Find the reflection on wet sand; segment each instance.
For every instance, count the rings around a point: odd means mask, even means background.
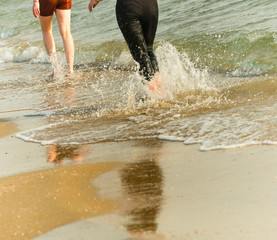
[[[60,145],[52,145],[47,148],[48,152],[48,158],[47,162],[51,162],[57,164],[57,165],[62,164],[67,160],[71,160],[75,162],[76,163],[81,163],[83,160],[85,155],[89,154],[92,150],[91,151],[91,146],[87,145],[64,145],[66,146]]]
[[[76,104],[77,93],[74,87],[71,82],[74,79],[62,79],[66,82],[60,86],[56,88],[51,87],[47,86],[47,93],[45,98],[46,100],[45,105],[53,109],[62,108],[63,106],[70,107],[75,106]],[[91,151],[91,146],[87,145],[52,145],[47,148],[48,156],[48,161],[57,164],[57,165],[62,164],[67,160],[71,160],[77,163],[79,163],[83,161],[84,156],[89,154],[92,150]],[[60,116],[54,117],[50,121],[56,122]]]
[[[122,187],[126,196],[124,196],[127,202],[125,212],[130,219],[126,225],[128,231],[134,234],[145,233],[143,232],[151,233],[155,233],[157,230],[157,218],[160,211],[163,199],[163,175],[162,170],[156,161],[152,159],[149,159],[125,165],[121,172],[121,177]]]
[[[26,239],[30,239],[47,232],[53,229],[73,222],[79,220],[111,212],[118,206],[115,200],[105,200],[97,197],[95,188],[91,182],[93,178],[105,172],[110,171],[121,164],[119,163],[96,163],[94,164],[78,165],[66,167],[62,167],[23,174],[0,179],[0,204],[1,208],[0,217],[0,232],[1,240]]]

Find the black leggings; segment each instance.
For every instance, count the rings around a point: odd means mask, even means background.
[[[158,63],[155,55],[153,49],[153,45],[158,23],[158,7],[157,0],[117,0],[116,11],[117,19],[119,27],[127,43],[131,53],[135,61],[139,63],[140,67],[139,71],[144,77],[148,81],[152,79],[155,73],[159,71]]]

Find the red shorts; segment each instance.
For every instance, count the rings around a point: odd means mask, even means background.
[[[71,9],[72,1],[70,0],[39,0],[40,6],[40,15],[43,16],[52,16],[54,12],[56,9],[60,9],[64,10]]]

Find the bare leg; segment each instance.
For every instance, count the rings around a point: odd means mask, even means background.
[[[62,38],[66,56],[66,58],[68,66],[69,73],[71,74],[73,73],[74,55],[74,44],[73,39],[71,33],[70,27],[71,17],[71,10],[61,10],[57,9],[56,11],[56,15],[60,32]]]
[[[41,28],[43,36],[44,44],[47,52],[50,57],[53,53],[56,53],[56,51],[54,39],[52,33],[52,16],[48,16],[46,17],[40,16],[40,20]]]
[[[57,68],[58,65],[56,53],[56,49],[54,39],[52,33],[52,17],[54,16],[50,16],[44,17],[45,16],[40,16],[40,22],[45,48],[48,54],[53,65],[54,69]]]

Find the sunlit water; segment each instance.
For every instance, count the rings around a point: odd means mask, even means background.
[[[277,79],[276,74],[277,54],[277,21],[276,17],[277,5],[276,1],[197,1],[165,0],[160,0],[160,17],[155,46],[160,67],[161,95],[157,96],[149,91],[136,70],[136,65],[132,59],[115,20],[115,1],[102,1],[90,14],[87,9],[87,1],[74,1],[72,13],[72,33],[75,41],[76,51],[75,65],[76,73],[72,79],[64,76],[63,71],[53,79],[48,78],[51,68],[42,41],[38,20],[32,16],[31,3],[25,0],[15,4],[9,4],[5,0],[0,3],[1,10],[0,21],[0,112],[28,109],[34,113],[23,117],[43,117],[48,123],[38,128],[28,130],[17,134],[18,138],[43,144],[81,144],[105,141],[121,141],[133,139],[154,138],[175,141],[182,141],[186,144],[200,143],[203,150],[225,149],[256,144],[277,144]],[[64,54],[56,23],[54,19],[54,31],[61,64],[65,64]],[[10,11],[20,18],[10,18]]]

